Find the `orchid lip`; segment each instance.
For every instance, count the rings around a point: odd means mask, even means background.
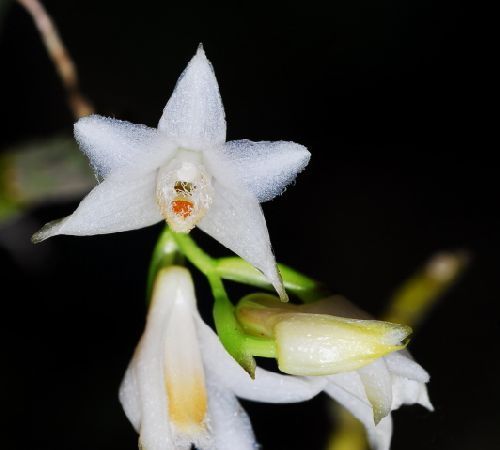
[[[158,170],[156,185],[156,199],[162,215],[172,229],[177,232],[190,232],[204,216],[212,203],[213,191],[211,179],[202,162],[201,155],[197,152],[183,149],[179,149],[175,157]]]

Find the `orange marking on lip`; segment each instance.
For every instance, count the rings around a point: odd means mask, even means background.
[[[195,376],[184,379],[165,380],[168,399],[168,407],[171,420],[177,428],[186,432],[199,432],[203,427],[205,417],[207,409],[207,397],[203,377]]]
[[[175,200],[171,202],[171,207],[173,212],[178,216],[180,216],[185,219],[191,215],[193,210],[193,204],[191,201],[185,200]]]

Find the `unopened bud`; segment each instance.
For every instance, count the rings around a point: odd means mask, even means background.
[[[285,304],[269,295],[251,295],[242,299],[237,309],[237,317],[246,331],[252,334],[274,338],[276,343],[276,357],[281,371],[296,375],[326,375],[358,369],[389,353],[400,350],[406,346],[406,341],[411,332],[411,327],[375,320],[361,320],[306,312],[309,306]]]

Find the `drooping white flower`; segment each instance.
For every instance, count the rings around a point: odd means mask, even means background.
[[[404,348],[403,342],[411,331],[409,327],[374,320],[367,314],[342,297],[335,296],[304,305],[282,304],[274,296],[266,294],[253,294],[243,298],[237,306],[237,317],[247,332],[275,339],[277,364],[283,372],[301,375],[317,375],[326,382],[324,391],[344,406],[365,426],[372,447],[377,450],[389,450],[392,431],[391,411],[405,404],[419,403],[432,411],[425,384],[429,381],[429,376]]]
[[[237,400],[235,395],[251,400],[269,402],[294,402],[313,397],[325,387],[327,380],[285,376],[257,369],[254,381],[248,375],[225,350],[214,332],[203,322],[198,314],[192,281],[187,269],[174,266],[162,270],[158,276],[153,293],[144,333],[127,370],[120,391],[120,400],[127,416],[140,436],[141,449],[150,450],[190,449],[193,443],[199,450],[253,450],[257,448],[249,419]]]
[[[426,385],[430,379],[429,374],[415,361],[407,350],[403,349],[389,354],[373,362],[354,371],[335,374],[326,377],[328,381],[325,391],[333,398],[350,411],[352,415],[362,422],[366,430],[371,446],[374,450],[389,450],[392,433],[392,422],[391,411],[398,409],[402,404],[420,404],[432,412],[433,407],[429,399]],[[363,311],[341,296],[334,296],[312,304],[309,309],[316,312],[327,313],[341,317],[367,320],[371,319],[370,315]]]
[[[80,119],[75,125],[75,137],[103,181],[90,192],[71,216],[48,224],[32,237],[36,243],[57,234],[88,235],[125,231],[145,227],[165,219],[174,231],[186,232],[197,226],[262,271],[284,300],[286,295],[276,266],[265,221],[259,202],[270,200],[281,193],[285,188],[308,163],[310,155],[306,148],[292,142],[254,142],[246,140],[226,142],[226,121],[218,86],[212,67],[201,46],[178,81],[174,91],[165,108],[157,129],[96,115]]]
[[[235,397],[269,403],[291,403],[305,401],[324,391],[344,406],[365,425],[373,448],[377,450],[389,450],[392,431],[391,411],[404,404],[419,403],[432,410],[425,385],[430,377],[404,350],[393,353],[355,371],[326,376],[292,376],[269,372],[257,367],[254,381],[225,350],[216,334],[202,320],[198,314],[192,281],[186,269],[174,266],[161,271],[156,282],[144,333],[127,370],[120,391],[120,399],[127,416],[139,434],[142,447],[147,450],[189,449],[192,443],[200,450],[252,450],[257,447],[249,420]]]

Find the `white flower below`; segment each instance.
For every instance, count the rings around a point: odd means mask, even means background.
[[[258,369],[256,373],[257,378],[254,382],[225,350],[216,335],[201,319],[198,314],[192,281],[187,269],[176,266],[161,270],[156,282],[144,333],[127,370],[120,391],[120,400],[127,416],[140,436],[140,446],[146,450],[190,449],[193,443],[198,449],[229,450],[253,450],[257,448],[249,419],[236,399],[236,395],[255,401],[288,402],[310,398],[319,392],[324,385],[322,380],[310,380],[271,373]]]
[[[235,397],[267,403],[289,403],[305,401],[324,391],[344,406],[365,425],[373,448],[377,450],[389,450],[392,431],[391,411],[404,404],[419,403],[432,410],[425,385],[429,378],[427,373],[404,351],[393,353],[355,371],[326,376],[306,377],[284,375],[257,368],[254,381],[248,375],[225,350],[213,330],[202,321],[197,310],[193,284],[187,269],[175,266],[160,271],[155,285],[145,330],[126,373],[120,389],[120,400],[127,416],[140,436],[140,442],[143,450],[188,450],[193,443],[199,450],[254,450],[258,448],[248,417]]]
[[[75,137],[103,181],[90,192],[71,216],[48,224],[32,237],[36,243],[57,234],[88,235],[126,231],[145,227],[165,220],[174,231],[187,232],[197,226],[260,270],[274,286],[282,299],[287,299],[275,262],[265,220],[259,202],[267,201],[282,193],[285,188],[308,163],[310,154],[304,146],[290,142],[254,142],[246,140],[226,142],[226,121],[218,85],[212,68],[201,46],[178,81],[174,91],[165,108],[157,129],[96,115],[80,119],[75,125]]]

